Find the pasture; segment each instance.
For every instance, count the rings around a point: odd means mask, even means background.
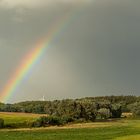
[[[11,129],[1,129],[0,132],[0,140],[4,139],[5,140],[72,140],[112,140],[129,140],[133,139],[136,140],[140,140],[140,120],[138,119],[118,119],[118,120],[106,122],[101,122],[85,123],[69,124],[64,126],[60,126],[60,127],[55,126],[40,128],[31,128]],[[4,119],[6,124],[14,123],[19,122],[23,122],[29,120],[33,120],[39,117],[41,115],[36,114],[24,113],[0,113],[0,118]]]
[[[18,123],[22,123],[36,120],[38,118],[41,116],[46,116],[46,114],[39,114],[25,113],[20,113],[6,112],[0,112],[0,118],[4,119],[5,124],[8,125],[6,124],[11,124],[16,123],[14,124]]]

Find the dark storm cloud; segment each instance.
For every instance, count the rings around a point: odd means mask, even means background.
[[[61,33],[51,44],[41,61],[35,68],[28,81],[20,86],[16,95],[12,97],[11,101],[26,100],[32,100],[40,98],[43,94],[48,100],[51,99],[74,98],[88,96],[109,95],[132,94],[139,95],[140,90],[139,86],[140,80],[140,54],[139,56],[140,48],[140,10],[139,8],[140,2],[136,0],[133,1],[129,0],[94,0],[87,4],[83,0],[82,10]],[[79,7],[79,1],[68,5],[68,0],[65,4],[61,1],[59,4],[51,3],[51,6],[37,6],[30,3],[25,3],[14,1],[16,3],[12,3],[8,0],[9,6],[5,6],[4,3],[0,9],[0,16],[1,20],[0,25],[0,58],[1,72],[0,74],[1,80],[0,84],[3,85],[19,63],[22,57],[32,48],[29,46],[33,41],[47,33],[52,24],[56,21],[56,19],[63,16],[66,12],[74,10]]]

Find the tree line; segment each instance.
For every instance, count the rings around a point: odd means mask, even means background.
[[[122,112],[131,112],[135,115],[140,115],[140,97],[132,96],[104,96],[102,97],[89,97],[78,99],[66,99],[62,100],[46,101],[28,101],[11,104],[6,104],[0,103],[0,111],[7,112],[19,112],[32,113],[47,114],[52,116],[65,117],[65,116],[70,117],[74,119],[81,119],[94,121],[96,119],[118,118],[120,117]]]

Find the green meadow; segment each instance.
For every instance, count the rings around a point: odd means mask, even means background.
[[[118,119],[118,120],[106,122],[102,122],[84,123],[70,124],[63,126],[57,127],[57,126],[38,128],[33,128],[9,129],[1,129],[0,132],[0,140],[4,139],[5,140],[112,140],[140,140],[140,120],[138,119]],[[27,120],[33,120],[39,117],[40,115],[21,113],[0,113],[0,118],[4,118],[6,124],[21,122],[21,123]]]
[[[42,114],[38,114],[26,113],[18,113],[4,112],[0,112],[0,118],[4,119],[5,124],[13,124],[14,122],[14,124],[18,123],[22,123],[36,120],[38,118],[43,115],[44,117],[45,114],[40,115]]]

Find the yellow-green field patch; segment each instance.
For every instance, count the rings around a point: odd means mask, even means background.
[[[138,135],[133,135],[120,137],[113,139],[116,140],[140,140],[140,134]]]
[[[41,116],[46,116],[46,114],[39,114],[25,113],[20,113],[6,112],[0,112],[0,118],[4,119],[5,124],[17,123],[21,123],[29,121],[32,121],[40,117]]]

